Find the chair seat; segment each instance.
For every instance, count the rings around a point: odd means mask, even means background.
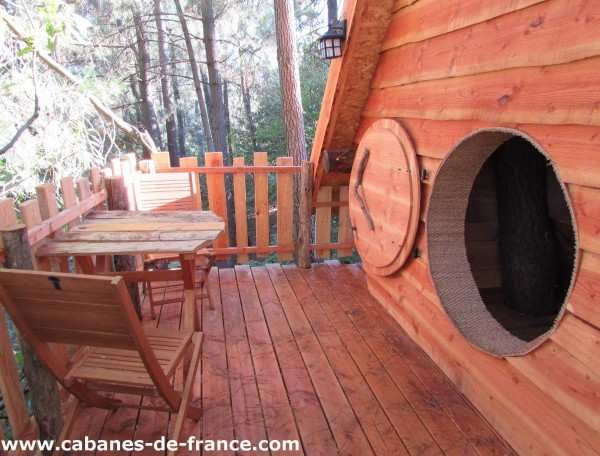
[[[99,385],[116,385],[129,388],[139,388],[146,389],[154,387],[154,383],[148,373],[138,352],[133,350],[89,347],[78,362],[71,369],[66,378],[70,380],[78,380]],[[152,328],[145,328],[144,331],[148,341],[156,357],[166,376],[170,377],[174,372],[182,359],[191,342],[194,333]]]

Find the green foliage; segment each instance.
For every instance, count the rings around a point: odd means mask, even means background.
[[[306,43],[300,68],[300,76],[305,123],[306,141],[309,155],[312,148],[312,145],[319,117],[329,66],[319,57],[318,46],[316,40]]]

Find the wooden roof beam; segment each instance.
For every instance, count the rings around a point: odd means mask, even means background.
[[[327,150],[355,150],[354,138],[361,119],[361,114],[368,97],[371,83],[378,61],[381,48],[394,8],[395,0],[379,0],[375,2],[367,0],[347,0],[343,15],[348,20],[348,36],[343,57],[332,61],[324,96],[311,157],[315,171],[315,195],[319,194],[318,189],[326,172],[322,153]]]

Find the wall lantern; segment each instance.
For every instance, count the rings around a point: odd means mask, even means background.
[[[347,24],[346,20],[335,20],[330,23],[328,30],[319,40],[320,55],[322,59],[329,60],[341,57],[343,53],[344,45],[346,38],[346,30]]]

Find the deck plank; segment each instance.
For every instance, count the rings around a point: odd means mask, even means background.
[[[268,436],[270,440],[300,439],[283,380],[263,313],[261,304],[249,266],[236,266],[235,270],[252,358],[255,369],[262,409]],[[305,454],[302,450],[295,452],[288,452],[289,456]]]
[[[261,301],[263,309],[285,383],[288,395],[298,426],[303,447],[307,455],[320,455],[325,456],[337,453],[337,447],[321,405],[319,398],[312,383],[308,369],[304,361],[272,282],[265,267],[253,267],[252,272]]]
[[[399,454],[437,454],[431,449],[436,446],[430,441],[428,446],[423,445],[419,448],[412,444],[410,433],[412,424],[420,425],[416,416],[410,412],[401,394],[392,390],[393,384],[389,378],[383,393],[390,396],[390,402],[394,401],[391,414],[377,398],[378,389],[382,384],[384,370],[374,364],[374,356],[357,340],[352,340],[357,335],[349,333],[331,313],[328,305],[322,306],[319,300],[323,298],[326,291],[306,281],[299,269],[290,266],[284,268],[287,277],[295,291],[336,373],[340,383],[344,389],[371,445],[378,455]],[[393,426],[394,410],[401,414],[405,422],[400,426]],[[414,448],[418,451],[410,452]]]
[[[446,414],[451,417],[480,455],[501,455],[512,454],[512,451],[493,429],[490,425],[458,391],[448,378],[433,362],[422,349],[412,342],[408,336],[370,294],[368,290],[364,273],[358,265],[342,266],[338,264],[332,263],[328,265],[334,273],[333,280],[340,281],[348,286],[349,291],[362,306],[374,315],[374,320],[378,322],[379,332],[387,342],[387,355],[383,360],[394,379],[399,375],[395,364],[400,360],[408,366],[422,384],[429,397],[442,407]]]
[[[321,265],[304,275],[314,289],[320,289],[326,302],[324,306],[336,315],[336,327],[341,328],[349,335],[348,343],[353,345],[353,352],[366,351],[365,347],[369,347],[376,359],[367,364],[365,374],[368,378],[371,372],[385,371],[385,379],[394,383],[397,387],[397,393],[406,399],[414,415],[422,426],[415,426],[414,419],[408,420],[415,428],[406,430],[411,442],[408,446],[418,453],[420,448],[427,449],[430,440],[427,438],[424,443],[419,442],[424,425],[444,454],[460,456],[465,455],[475,455],[476,453],[460,430],[435,401],[422,387],[419,380],[399,358],[389,356],[389,342],[377,332],[378,320],[375,314],[362,308],[345,286],[338,283],[329,275],[329,267]],[[380,394],[379,401],[389,402],[393,394]]]
[[[373,451],[335,374],[303,310],[299,299],[296,295],[283,270],[280,265],[267,265],[267,269],[274,285],[306,364],[308,366],[311,377],[338,446],[338,454],[345,455],[374,455]]]
[[[254,367],[252,361],[251,352],[246,331],[246,327],[234,269],[221,269],[219,273],[223,311],[230,386],[234,423],[235,438],[240,440],[245,439],[255,442],[267,439],[264,417],[262,411]],[[257,452],[248,452],[247,454],[260,454]]]
[[[213,307],[206,299],[197,301],[204,339],[201,372],[194,386],[195,404],[203,406],[203,419],[198,423],[186,419],[182,440],[190,436],[207,440],[249,439],[255,443],[263,439],[291,440],[300,439],[303,451],[271,454],[304,454],[308,456],[348,455],[455,454],[502,455],[513,454],[511,450],[433,362],[403,331],[368,292],[364,274],[359,266],[329,262],[306,272],[291,266],[269,265],[260,267],[213,270],[208,278]],[[70,438],[135,439],[152,440],[169,435],[170,416],[166,413],[125,409],[109,415],[106,411],[88,408],[80,414]],[[171,303],[161,308],[158,321],[144,324],[178,328],[181,320],[181,303]],[[171,282],[157,300],[174,298],[182,294],[182,284]],[[234,452],[210,452],[217,455],[234,456]],[[182,384],[182,376],[178,375],[176,385]],[[135,401],[134,397],[122,395],[128,400]],[[178,454],[201,454],[182,451]]]
[[[197,377],[202,383],[203,428],[202,435],[203,439],[218,440],[230,440],[234,438],[233,416],[229,384],[227,357],[223,316],[223,312],[218,271],[215,269],[209,274],[208,287],[213,305],[211,310],[207,299],[203,300],[202,307],[202,329],[204,336],[202,362],[202,375]],[[210,453],[219,456],[233,456],[233,452],[222,451]]]

